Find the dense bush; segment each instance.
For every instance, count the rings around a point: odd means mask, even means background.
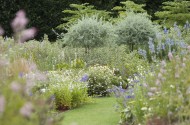
[[[87,52],[92,48],[105,45],[108,41],[112,35],[111,36],[111,31],[112,25],[108,23],[106,23],[101,19],[98,18],[98,16],[91,16],[93,17],[84,16],[82,19],[78,20],[78,22],[77,23],[72,25],[68,30],[68,33],[64,34],[64,38],[63,39],[66,44],[69,45],[76,47],[84,47],[86,51],[84,52]]]
[[[66,110],[77,107],[81,105],[90,101],[90,97],[88,97],[87,90],[87,85],[84,83],[80,81],[80,77],[82,77],[81,75],[77,75],[77,72],[71,71],[72,70],[67,70],[63,72],[49,72],[48,74],[50,81],[49,86],[47,89],[47,94],[50,93],[54,95],[55,97],[55,104],[57,109],[60,110]]]
[[[150,19],[148,19],[147,15],[143,14],[140,14],[128,13],[126,18],[125,18],[116,24],[115,29],[115,34],[117,35],[116,40],[117,43],[120,44],[124,44],[129,46],[131,51],[134,51],[132,50],[137,49],[138,45],[147,45],[149,37],[154,38],[155,36],[155,28],[152,23]]]
[[[120,57],[121,57],[127,53],[128,53],[127,48],[128,47],[123,46],[119,46],[115,44],[112,44],[101,47],[99,47],[92,49],[91,49],[89,54],[85,54],[84,52],[86,51],[82,48],[78,48],[66,47],[62,50],[64,50],[64,56],[65,62],[70,63],[74,60],[76,60],[77,59],[85,62],[87,66],[92,66],[97,64],[102,65],[107,65],[111,66],[116,65],[116,61],[118,61]]]
[[[113,85],[120,86],[118,85],[124,82],[121,77],[115,76],[114,71],[109,68],[110,67],[104,66],[94,65],[96,66],[90,67],[89,67],[88,71],[88,75],[85,77],[88,77],[87,81],[88,85],[88,93],[91,97],[93,95],[104,96],[109,95],[108,89],[110,89]]]
[[[40,70],[46,71],[47,70],[55,70],[57,64],[58,64],[61,62],[63,62],[64,56],[60,46],[56,43],[52,44],[46,39],[45,38],[42,42],[36,41],[30,41],[22,44],[18,44],[10,46],[9,47],[8,54],[12,61],[13,60],[17,58],[23,58],[28,59],[35,62]],[[8,44],[7,42],[6,44]]]

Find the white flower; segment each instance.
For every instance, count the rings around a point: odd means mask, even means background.
[[[42,93],[45,93],[46,89],[44,88],[42,89],[40,89],[41,94]]]
[[[142,107],[141,110],[145,111],[149,108],[146,107]]]
[[[175,86],[174,85],[170,85],[170,88],[175,88]]]

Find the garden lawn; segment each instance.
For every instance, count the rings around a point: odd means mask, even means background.
[[[99,98],[95,98],[95,102],[92,104],[88,104],[72,110],[69,110],[65,112],[64,113],[63,125],[117,125],[117,124],[119,121],[119,113],[116,112],[115,109],[114,105],[116,104],[116,101],[114,97],[104,97]]]

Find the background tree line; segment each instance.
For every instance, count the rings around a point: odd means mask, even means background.
[[[112,11],[113,7],[121,5],[120,2],[125,1],[127,0],[98,0],[94,1],[90,0],[42,0],[23,0],[25,1],[17,0],[0,0],[0,23],[5,30],[5,34],[6,36],[10,36],[12,35],[12,31],[10,27],[10,23],[13,18],[14,18],[15,14],[18,10],[23,9],[26,11],[27,15],[30,20],[29,27],[33,26],[37,27],[39,32],[38,33],[37,39],[43,38],[41,37],[45,34],[49,35],[50,40],[54,40],[56,39],[56,35],[52,30],[52,28],[56,28],[56,27],[65,22],[61,19],[69,14],[67,14],[62,12],[63,10],[71,8],[68,6],[73,3],[77,4],[88,3],[95,6],[95,9],[101,10]],[[145,4],[145,5],[144,9],[151,15],[153,20],[157,18],[154,15],[154,13],[162,9],[163,2],[170,1],[175,1],[173,0],[130,0],[138,4]]]

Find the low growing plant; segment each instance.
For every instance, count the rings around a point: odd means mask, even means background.
[[[51,94],[55,96],[55,104],[57,109],[60,110],[66,110],[77,107],[83,104],[87,103],[91,101],[90,97],[88,97],[87,90],[87,84],[80,81],[80,75],[76,75],[78,74],[78,72],[70,70],[67,70],[62,73],[62,71],[58,72],[49,72],[48,75],[50,80],[50,84],[48,88],[47,89],[47,93]]]

